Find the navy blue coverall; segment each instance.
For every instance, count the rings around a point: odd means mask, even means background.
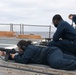
[[[76,29],[73,28],[70,24],[63,20],[62,19],[58,26],[56,31],[53,37],[53,41],[51,41],[47,44],[50,46],[54,46],[58,47],[64,52],[68,52],[69,53],[70,52],[76,55]],[[60,39],[61,39],[61,40],[60,41]]]
[[[14,60],[19,63],[27,64],[30,63],[36,64],[40,64],[51,65],[49,66],[56,69],[71,70],[76,70],[76,57],[71,55],[63,54],[61,50],[59,48],[52,46],[54,47],[50,47],[48,46],[43,48],[39,46],[30,45],[26,47],[25,48],[24,52],[21,56],[20,54],[16,55],[15,54]]]
[[[76,24],[76,15],[73,15],[72,21]]]

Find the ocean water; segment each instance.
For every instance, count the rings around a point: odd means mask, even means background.
[[[26,32],[23,34],[30,34],[35,35],[39,35],[43,38],[50,38],[48,37],[52,38],[54,34],[54,32],[51,32],[49,37],[49,32],[33,32],[29,31],[31,32]]]

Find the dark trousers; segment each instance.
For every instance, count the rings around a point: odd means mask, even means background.
[[[64,54],[63,53],[59,48],[58,50],[54,50],[51,55],[51,53],[48,54],[47,59],[48,63],[50,66],[51,67],[56,69],[69,70],[76,70],[76,57],[72,55]]]
[[[76,42],[65,40],[60,40],[58,41],[50,41],[48,44],[48,46],[55,46],[59,48],[64,52],[67,53],[71,53],[75,55],[76,57]]]

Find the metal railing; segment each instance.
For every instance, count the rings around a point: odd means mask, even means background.
[[[25,34],[26,30],[24,29],[27,27],[35,27],[39,28],[37,27],[44,28],[48,28],[48,35],[49,33],[48,38],[52,37],[51,36],[51,25],[35,25],[23,24],[12,24],[14,23],[6,24],[0,23],[0,27],[3,26],[8,26],[7,31],[11,31],[16,31],[16,29],[14,30],[14,27],[17,26],[19,33],[20,34]],[[4,30],[3,28],[2,31],[6,31],[4,27]],[[29,32],[31,31],[30,29]],[[19,27],[19,28],[18,29],[18,27]],[[0,31],[1,31],[1,30],[0,30]]]

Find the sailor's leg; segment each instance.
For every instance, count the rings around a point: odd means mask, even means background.
[[[59,48],[64,52],[67,53],[67,52],[70,53],[74,53],[72,54],[76,55],[76,42],[74,42],[66,40],[61,40],[57,41],[50,41],[48,44],[48,46],[55,46]]]
[[[55,51],[51,54],[52,53],[48,54],[47,59],[48,63],[50,66],[51,67],[57,69],[70,70],[76,70],[76,60],[70,59],[68,59],[64,58],[64,56],[61,50],[53,50]]]
[[[72,54],[63,54],[63,58],[65,59],[69,59],[76,60],[76,56],[75,56]]]

